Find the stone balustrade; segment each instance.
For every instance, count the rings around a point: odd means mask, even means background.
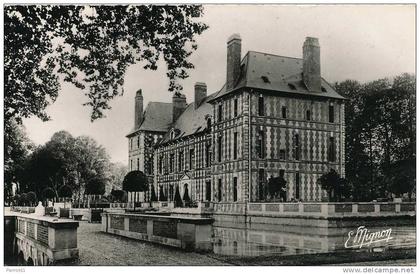
[[[170,246],[178,247],[183,249],[194,250],[208,251],[212,249],[211,237],[213,219],[209,218],[178,217],[174,216],[165,216],[145,214],[130,214],[102,213],[102,231],[109,233],[145,241],[157,243]]]
[[[248,215],[265,216],[306,217],[311,217],[328,218],[348,216],[350,217],[361,216],[390,216],[411,215],[415,215],[415,203],[392,203],[371,202],[361,203],[352,202],[348,203],[250,203],[247,205]]]

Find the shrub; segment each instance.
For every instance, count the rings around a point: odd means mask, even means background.
[[[43,194],[43,198],[46,199],[52,199],[56,197],[55,191],[50,187],[48,187],[44,189],[42,193]]]
[[[31,191],[30,193],[29,191],[26,195],[26,198],[29,205],[34,206],[32,205],[36,204],[37,200],[37,196],[35,192]]]
[[[64,185],[60,187],[58,191],[58,196],[62,198],[71,198],[73,193],[72,188],[68,185]]]
[[[126,196],[127,198],[126,192],[123,190],[112,190],[111,193],[112,198],[113,196],[114,201],[121,202],[125,202],[126,200]]]

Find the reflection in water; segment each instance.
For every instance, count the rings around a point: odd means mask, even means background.
[[[356,231],[358,227],[350,228],[335,228],[305,227],[274,225],[270,226],[264,225],[263,226],[253,225],[250,227],[238,227],[238,224],[223,224],[224,226],[214,226],[213,252],[217,254],[227,255],[248,256],[257,256],[267,254],[292,255],[322,253],[338,251],[354,251],[378,248],[402,248],[415,247],[415,226],[405,226],[367,227],[370,232],[375,232],[390,228],[392,229],[391,240],[373,243],[369,246],[364,246],[361,248],[355,248],[347,249],[343,246],[348,239],[348,233],[352,230]]]

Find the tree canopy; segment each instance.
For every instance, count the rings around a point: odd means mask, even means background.
[[[117,189],[119,190],[112,190],[111,192],[111,196],[112,196],[114,201],[120,202],[124,202],[126,201],[127,193],[123,190]]]
[[[134,170],[127,173],[127,174],[124,178],[122,187],[124,188],[122,189],[128,192],[139,192],[148,190],[148,187],[146,175],[142,172],[138,170]]]
[[[37,116],[43,120],[50,119],[45,110],[47,106],[56,100],[60,89],[60,79],[73,84],[84,92],[87,98],[85,105],[91,107],[91,120],[102,117],[105,110],[110,108],[109,101],[119,95],[123,94],[124,75],[129,66],[136,63],[141,63],[145,69],[157,70],[157,61],[161,59],[166,63],[170,92],[183,89],[176,80],[188,77],[187,71],[194,66],[187,59],[197,47],[195,37],[203,32],[208,27],[195,19],[203,15],[202,7],[198,5],[117,5],[113,6],[103,5],[6,5],[4,11],[4,106],[5,120],[16,119],[19,123],[23,117]]]
[[[58,197],[67,198],[71,198],[73,193],[72,188],[68,185],[65,185],[61,186],[58,190]]]
[[[97,178],[104,181],[109,177],[109,157],[103,147],[97,144],[95,140],[86,136],[74,137],[66,131],[61,131],[54,134],[46,144],[37,148],[29,157],[25,165],[25,171],[23,175],[21,187],[22,191],[27,191],[32,190],[39,194],[47,187],[51,188],[55,196],[59,196],[58,190],[64,185],[68,186],[77,197],[79,197],[84,194],[84,190],[88,181],[93,178]]]
[[[416,133],[415,97],[416,91],[415,75],[403,74],[390,79],[381,79],[363,84],[356,81],[348,80],[336,84],[335,87],[338,92],[349,99],[346,103],[345,108],[346,137],[345,150],[346,177],[354,189],[353,198],[357,201],[370,201],[380,197],[385,198],[393,194],[402,195],[398,192],[403,190],[411,196],[415,182],[412,165],[402,165],[398,163],[410,163],[415,159]],[[395,188],[399,184],[404,184],[400,187]],[[398,178],[407,178],[402,181]]]
[[[103,179],[98,177],[94,177],[94,178],[89,179],[86,185],[85,194],[92,195],[103,195],[105,192],[105,183]]]
[[[328,172],[328,173],[324,174],[319,178],[319,182],[321,185],[322,189],[326,190],[328,194],[330,202],[331,201],[339,202],[344,198],[349,198],[351,194],[351,188],[346,179],[340,177],[336,171],[332,169]]]

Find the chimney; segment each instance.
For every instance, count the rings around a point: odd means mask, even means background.
[[[182,113],[186,107],[187,106],[186,102],[186,98],[184,94],[177,92],[175,92],[172,98],[173,111],[172,113],[173,119],[173,123],[175,122]]]
[[[321,79],[320,56],[320,48],[318,38],[307,37],[303,45],[303,80],[306,86],[310,91],[317,92],[321,92]]]
[[[234,35],[230,36],[227,42],[227,66],[226,89],[230,90],[234,88],[235,84],[239,77],[240,72],[241,54],[241,38],[239,34],[232,34]]]
[[[140,89],[136,92],[135,101],[135,129],[138,129],[140,126],[142,122],[143,118],[143,101],[142,90]]]
[[[207,94],[207,87],[205,83],[201,82],[196,82],[194,88],[194,97],[195,109],[197,109],[200,105],[202,101],[206,98]]]

